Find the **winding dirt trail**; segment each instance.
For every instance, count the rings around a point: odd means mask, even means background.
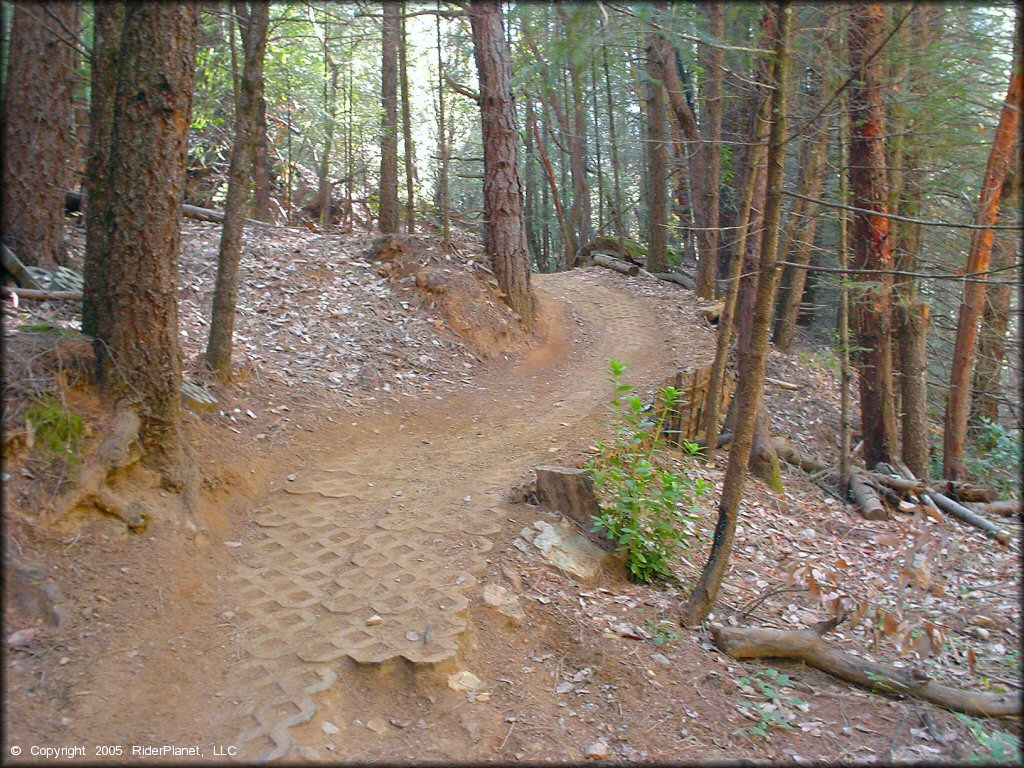
[[[466,697],[445,688],[448,673],[471,666],[484,677],[487,664],[513,660],[512,646],[537,641],[529,627],[475,627],[470,615],[480,599],[480,576],[499,573],[523,507],[507,502],[507,491],[538,464],[582,450],[599,432],[609,388],[606,378],[609,358],[627,363],[629,381],[641,387],[658,385],[691,356],[703,362],[706,349],[674,350],[666,319],[603,274],[581,270],[535,277],[545,336],[522,360],[490,367],[469,388],[437,400],[413,401],[317,433],[281,448],[240,536],[234,522],[224,526],[241,544],[208,546],[205,564],[190,574],[169,574],[170,598],[135,640],[148,661],[139,669],[127,669],[118,658],[101,661],[90,680],[91,704],[81,699],[73,715],[79,730],[105,734],[128,745],[158,741],[235,745],[240,760],[307,759],[330,737],[331,760],[474,759],[483,744],[509,741],[499,702],[477,703],[470,726],[463,720]],[[399,738],[386,740],[358,723],[414,721],[427,707],[437,728],[422,733],[392,729]],[[119,702],[118,713],[99,709],[95,699]],[[147,713],[148,722],[125,716],[126,712]]]
[[[460,641],[467,629],[467,607],[493,537],[502,527],[501,497],[523,471],[596,424],[606,392],[607,361],[613,357],[629,364],[631,380],[646,381],[667,368],[657,317],[624,293],[566,273],[537,280],[549,337],[517,366],[490,373],[476,392],[451,398],[421,411],[375,419],[373,432],[344,430],[331,438],[331,454],[272,491],[253,519],[258,529],[240,551],[239,566],[225,583],[225,593],[236,596],[245,661],[232,668],[228,689],[248,715],[238,738],[243,757],[281,758],[293,747],[289,728],[309,721],[316,712],[315,695],[336,685],[338,660],[380,665],[400,658],[415,664],[456,664]],[[576,314],[583,338],[576,338],[563,304]]]

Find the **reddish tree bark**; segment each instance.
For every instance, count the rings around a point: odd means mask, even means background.
[[[720,219],[719,212],[722,128],[722,91],[724,79],[724,49],[705,46],[703,52],[706,75],[705,102],[705,115],[702,119],[703,139],[701,146],[703,180],[700,187],[693,190],[698,200],[698,247],[699,261],[697,275],[697,295],[712,300],[715,295],[715,280],[718,262],[719,234],[718,230]],[[723,39],[725,28],[725,10],[723,2],[715,1],[702,6],[709,18],[709,33],[716,38]]]
[[[67,30],[78,29],[79,2],[51,2],[16,3],[13,8],[3,108],[2,213],[0,224],[4,238],[26,264],[52,268],[62,262],[64,199],[67,176],[66,162],[73,154],[72,113],[72,88],[75,75],[76,52],[67,39]]]
[[[944,422],[943,471],[946,480],[964,481],[968,478],[963,458],[966,441],[971,395],[970,386],[973,374],[979,327],[985,296],[985,282],[965,282],[963,298],[959,312]],[[1019,122],[1024,82],[1024,66],[1021,55],[1022,22],[1018,15],[1016,41],[1010,83],[990,152],[975,217],[975,224],[989,226],[996,222],[1000,199]],[[969,273],[986,272],[989,268],[994,232],[990,229],[975,229],[972,235],[970,250],[965,271]]]
[[[528,251],[523,213],[523,193],[517,156],[519,135],[515,122],[509,72],[510,53],[503,29],[501,7],[497,0],[473,0],[470,6],[470,18],[479,83],[479,96],[484,154],[484,206],[485,212],[484,245],[491,258],[492,268],[506,303],[516,311],[527,325],[533,323],[533,300],[531,295]]]
[[[666,101],[663,63],[667,41],[653,29],[648,36],[646,53],[648,74],[646,122],[647,128],[648,245],[647,269],[653,272],[663,272],[667,270],[667,173],[669,162],[666,127],[665,123]]]
[[[177,288],[182,197],[200,7],[190,3],[141,2],[126,4],[116,67],[116,86],[105,183],[108,200],[101,225],[108,228],[94,278],[108,283],[105,299],[96,306],[97,358],[103,393],[111,402],[131,397],[142,412],[141,440],[148,460],[162,471],[165,481],[180,486],[184,446],[180,414],[181,362],[178,341]]]
[[[850,158],[850,184],[856,207],[870,211],[854,213],[852,268],[884,271],[892,268],[889,220],[874,213],[888,214],[888,191],[885,154],[883,59],[875,54],[883,42],[885,7],[879,3],[857,3],[852,6],[849,16],[848,41],[853,80],[849,90],[849,115],[851,127]],[[852,317],[857,347],[855,362],[859,370],[862,439],[866,466],[872,467],[879,462],[891,463],[895,446],[891,340],[892,274],[870,274],[859,276],[859,286],[852,295]]]

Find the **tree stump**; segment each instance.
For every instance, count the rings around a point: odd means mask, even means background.
[[[593,483],[586,470],[553,465],[536,466],[537,484],[537,491],[540,502],[563,514],[583,527],[586,532],[590,533],[593,527],[593,517],[600,514],[600,510],[595,493]]]

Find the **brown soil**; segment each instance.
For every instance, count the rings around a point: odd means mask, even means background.
[[[203,535],[191,541],[177,525],[177,500],[139,480],[133,488],[157,511],[145,534],[128,534],[117,520],[90,515],[59,531],[33,526],[15,482],[4,484],[8,513],[5,635],[34,624],[36,635],[6,652],[4,756],[17,744],[30,763],[29,747],[83,746],[95,760],[98,748],[121,746],[121,761],[139,761],[132,746],[198,746],[207,761],[236,748],[243,759],[282,755],[287,762],[580,761],[594,742],[607,744],[609,761],[693,761],[744,757],[795,762],[959,759],[978,749],[965,727],[947,713],[927,705],[856,691],[818,672],[793,665],[733,662],[711,646],[708,632],[672,629],[679,592],[631,583],[619,572],[606,572],[598,584],[584,584],[517,547],[519,529],[557,517],[543,508],[510,501],[509,489],[528,480],[537,463],[577,463],[602,433],[608,359],[627,362],[628,378],[646,395],[680,368],[709,362],[714,332],[698,316],[691,293],[647,279],[628,279],[595,268],[535,277],[542,317],[536,342],[509,361],[501,355],[460,386],[366,402],[307,387],[299,397],[254,383],[213,415],[191,419],[204,474]],[[775,583],[790,561],[849,542],[869,559],[881,531],[908,536],[909,522],[867,522],[824,499],[816,487],[790,471],[783,497],[752,483],[744,509],[757,523],[740,532],[732,575],[714,620],[722,621]],[[790,727],[755,736],[741,703],[768,704],[744,679],[772,666],[791,675]],[[831,417],[834,391],[782,413],[788,394],[773,393],[776,423],[800,422],[813,448],[829,450],[813,420]],[[785,594],[745,620],[810,622],[816,603]],[[481,601],[485,584],[501,584],[518,594],[527,621],[516,627]],[[1014,599],[1016,557],[993,561],[992,581],[1010,572],[998,600]],[[256,402],[279,417],[271,437],[242,412]],[[447,677],[464,669],[483,681],[476,692],[453,691]],[[989,610],[1000,637],[1018,638],[1014,614]],[[706,540],[687,556],[684,578],[697,574]],[[814,380],[774,358],[773,376]],[[437,295],[432,278],[407,269],[422,293]],[[694,470],[712,482],[721,480],[724,456],[716,467]],[[850,631],[836,639],[864,649],[864,637]],[[810,525],[817,529],[797,548],[790,537]],[[500,334],[476,343],[496,351]],[[704,504],[711,530],[714,499]],[[986,610],[979,597],[968,610]]]

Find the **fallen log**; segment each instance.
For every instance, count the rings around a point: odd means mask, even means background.
[[[696,290],[696,281],[691,277],[685,274],[673,272],[656,272],[651,274],[658,279],[676,284],[684,287],[690,290]]]
[[[1022,512],[1022,503],[1018,500],[1001,500],[985,503],[979,503],[974,505],[975,510],[981,514],[990,514],[1005,517],[1013,517],[1020,516]]]
[[[187,218],[214,223],[222,223],[224,219],[224,213],[220,211],[182,203],[182,215]],[[70,209],[80,205],[81,193],[73,190],[65,190],[65,208]],[[278,225],[247,218],[243,222],[249,226],[255,226],[267,228],[277,228]]]
[[[958,502],[976,502],[987,503],[997,500],[996,490],[964,482],[945,481],[939,491]]]
[[[724,302],[717,301],[712,303],[699,307],[697,311],[699,316],[706,320],[709,324],[717,324],[725,307]]]
[[[629,276],[636,276],[639,272],[639,266],[621,260],[604,253],[594,253],[592,258],[594,263],[601,266]]]
[[[785,438],[779,437],[774,440],[774,445],[778,456],[790,464],[810,474],[814,474],[829,469],[827,465],[815,458],[797,451]]]
[[[800,385],[782,380],[767,376],[765,376],[763,381],[788,391],[798,391],[804,388]]]
[[[909,480],[905,478],[886,474],[879,472],[870,472],[866,474],[874,481],[906,494],[919,494],[925,492],[927,488],[924,483],[916,480]]]
[[[20,299],[45,301],[46,300],[67,300],[78,301],[82,300],[82,293],[74,291],[52,291],[36,289],[18,288],[4,285],[3,290],[5,296],[15,295]]]
[[[925,493],[919,493],[918,496],[920,500],[928,509],[929,514],[937,520],[940,518],[940,510],[932,499]],[[901,459],[894,457],[893,461],[902,476],[906,479],[916,482],[920,482]]]
[[[864,518],[870,520],[881,520],[889,517],[886,507],[881,503],[875,490],[867,481],[861,470],[852,469],[849,480],[851,491]]]
[[[900,669],[862,659],[832,647],[821,637],[840,622],[832,619],[807,629],[791,631],[749,627],[727,627],[713,624],[711,631],[716,646],[734,659],[780,658],[801,661],[822,671],[871,690],[891,694],[910,696],[974,716],[1009,717],[1022,715],[1022,700],[1020,694],[996,694],[967,691],[936,683],[915,669]]]
[[[980,530],[987,535],[1005,546],[1009,545],[1010,535],[988,520],[965,507],[941,493],[931,491],[928,495],[941,510]]]

